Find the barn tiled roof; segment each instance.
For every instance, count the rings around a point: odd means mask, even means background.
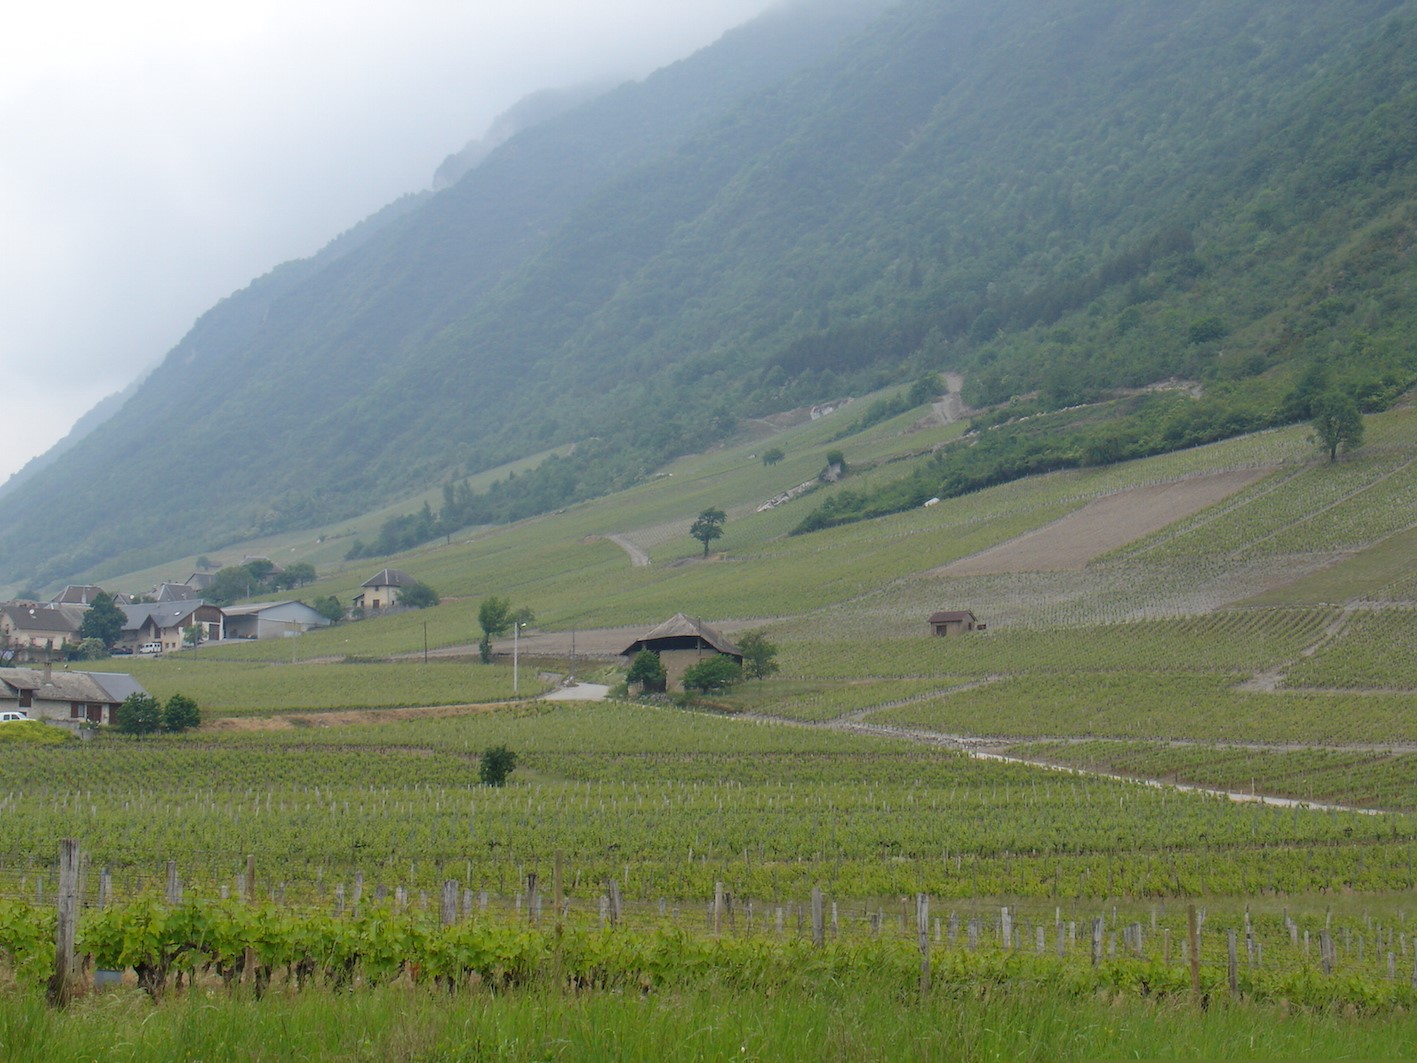
[[[627,656],[645,648],[652,648],[651,644],[658,641],[688,638],[696,638],[721,653],[741,657],[741,650],[717,630],[699,620],[690,618],[681,613],[659,625],[633,643],[621,654]]]
[[[928,621],[932,624],[955,623],[976,620],[975,616],[971,611],[965,610],[958,611],[938,611],[932,614]]]

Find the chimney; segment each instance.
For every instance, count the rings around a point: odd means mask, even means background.
[[[52,663],[46,655],[46,657],[43,670],[44,682],[47,686],[52,683]]]

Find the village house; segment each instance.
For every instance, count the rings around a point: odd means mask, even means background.
[[[130,694],[147,693],[131,676],[121,673],[93,673],[55,669],[48,665],[42,669],[0,668],[0,709],[16,709],[25,713],[32,719],[71,725],[81,723],[112,724],[117,709]]]
[[[187,629],[193,626],[200,628],[202,640],[219,640],[225,637],[225,615],[222,608],[199,600],[135,604],[119,606],[126,619],[116,646],[132,651],[154,643],[160,644],[163,653],[181,649],[185,643]]]
[[[680,613],[656,627],[623,650],[621,655],[628,661],[644,649],[658,654],[666,672],[670,688],[681,683],[684,672],[707,657],[719,654],[728,656],[741,666],[743,657],[738,647],[715,629],[704,623]]]
[[[194,571],[183,584],[197,592],[196,596],[200,597],[202,592],[208,589],[215,583],[217,573],[208,571]]]
[[[941,637],[965,633],[983,629],[984,625],[978,623],[973,612],[966,610],[960,611],[937,611],[930,616],[929,621],[933,635]]]
[[[10,659],[36,660],[52,655],[61,655],[66,646],[79,643],[78,632],[88,606],[56,603],[13,602],[0,606],[0,646]]]
[[[400,601],[400,592],[404,589],[414,586],[417,582],[414,578],[400,570],[386,568],[362,584],[362,591],[352,600],[355,611],[376,612],[397,606]]]

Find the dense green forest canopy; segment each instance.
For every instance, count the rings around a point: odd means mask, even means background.
[[[1305,416],[1315,394],[1342,393],[1370,411],[1390,402],[1417,378],[1413,341],[1414,152],[1417,148],[1417,4],[1409,0],[1211,0],[1182,6],[1153,0],[909,0],[894,7],[845,1],[769,15],[689,59],[514,136],[450,189],[401,202],[313,260],[283,266],[211,310],[118,414],[9,496],[0,519],[0,579],[39,584],[121,569],[267,532],[335,520],[445,482],[445,508],[421,532],[521,517],[622,486],[733,431],[741,419],[949,371],[964,375],[964,396],[998,432],[970,457],[942,457],[896,500],[862,499],[854,517],[911,503],[922,492],[1167,449]],[[576,449],[483,494],[459,491],[468,474],[566,442]],[[164,452],[159,473],[122,442],[179,413],[191,439]],[[1009,423],[1086,404],[1094,411],[1053,440]],[[1187,385],[1155,396],[1138,392],[1164,379]]]

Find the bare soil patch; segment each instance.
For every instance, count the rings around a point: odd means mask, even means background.
[[[1073,571],[1083,569],[1094,558],[1162,528],[1222,500],[1271,473],[1267,467],[1223,472],[1131,489],[1096,499],[1065,517],[989,549],[933,570],[930,575],[987,575],[1032,571]]]
[[[222,718],[214,720],[203,726],[204,731],[227,731],[250,732],[278,731],[295,729],[385,723],[422,718],[438,718],[485,713],[513,702],[480,704],[347,710],[282,715]]]

